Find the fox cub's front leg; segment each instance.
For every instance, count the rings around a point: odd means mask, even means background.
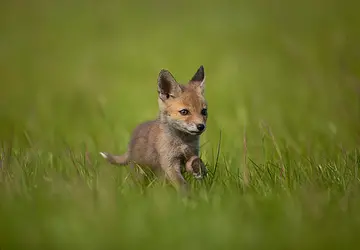
[[[176,160],[175,159],[171,160],[164,158],[162,159],[161,160],[161,167],[164,172],[165,176],[165,177],[175,188],[183,190],[187,190],[188,186],[186,181],[182,175],[181,172],[181,166],[180,161]]]
[[[187,172],[192,173],[195,178],[197,179],[201,179],[207,176],[207,173],[208,171],[205,165],[199,156],[193,156],[186,162],[185,167]]]

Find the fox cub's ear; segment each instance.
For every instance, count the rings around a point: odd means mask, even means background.
[[[168,70],[164,69],[160,71],[158,78],[158,90],[159,98],[164,101],[170,98],[171,97],[173,98],[178,96],[181,92],[182,91],[180,86],[172,75]]]
[[[201,65],[190,81],[189,84],[190,84],[199,88],[202,94],[204,92],[205,86],[205,74],[203,65]]]

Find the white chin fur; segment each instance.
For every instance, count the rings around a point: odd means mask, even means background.
[[[201,133],[202,132],[196,131],[185,130],[183,131],[191,135],[200,135]]]

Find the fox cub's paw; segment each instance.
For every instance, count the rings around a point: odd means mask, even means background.
[[[197,179],[201,179],[207,176],[207,172],[208,172],[206,167],[202,160],[197,156],[192,156],[186,163],[186,171],[193,174],[193,176]]]

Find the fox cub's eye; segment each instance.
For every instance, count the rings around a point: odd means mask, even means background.
[[[202,109],[201,113],[203,116],[207,116],[207,109]]]
[[[179,111],[181,115],[185,115],[184,116],[189,114],[189,110],[185,109],[183,109]]]

